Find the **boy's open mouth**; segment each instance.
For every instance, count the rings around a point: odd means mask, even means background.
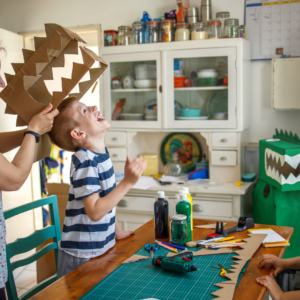
[[[100,122],[104,120],[105,119],[101,118],[101,114],[99,110],[97,113],[97,114],[96,118],[98,122]]]

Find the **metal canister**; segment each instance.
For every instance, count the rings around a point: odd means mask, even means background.
[[[207,22],[207,21],[212,19],[212,4],[211,0],[201,0],[200,13],[200,22]]]
[[[187,20],[190,25],[191,25],[198,22],[198,8],[196,7],[189,7],[188,9],[187,16]]]

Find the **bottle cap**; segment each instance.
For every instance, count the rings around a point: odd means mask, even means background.
[[[187,193],[184,191],[180,191],[180,195],[179,193],[180,197],[180,201],[183,201],[190,202],[187,197]]]
[[[182,187],[181,186],[180,191],[184,191],[188,193],[189,193],[189,188],[187,187]]]
[[[187,216],[186,215],[178,214],[174,214],[176,215],[171,215],[170,218],[172,220],[186,220]]]
[[[163,191],[158,191],[157,193],[157,197],[160,198],[165,198],[165,192]]]

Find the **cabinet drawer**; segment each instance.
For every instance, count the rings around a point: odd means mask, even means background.
[[[212,165],[221,166],[236,166],[237,164],[237,151],[212,151],[211,154],[211,161]]]
[[[193,201],[193,212],[194,218],[203,217],[203,216],[214,217],[228,217],[228,218],[232,217],[232,202],[227,202],[207,201]]]
[[[125,148],[108,148],[108,150],[110,154],[111,160],[114,161],[126,161],[127,153],[127,149]]]
[[[212,146],[214,147],[218,147],[233,148],[237,147],[237,133],[228,133],[222,132],[224,133],[212,133]]]
[[[109,146],[126,146],[126,132],[117,131],[113,131],[109,132],[109,130],[105,135],[105,144]]]
[[[155,198],[147,197],[138,197],[124,196],[120,202],[116,206],[118,211],[122,211],[143,212],[148,213],[152,215],[154,214],[154,206]]]

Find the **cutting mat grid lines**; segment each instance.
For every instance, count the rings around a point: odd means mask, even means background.
[[[194,257],[193,264],[200,270],[190,273],[184,275],[179,273],[168,272],[152,265],[151,260],[145,260],[133,263],[125,264],[121,265],[86,294],[79,299],[84,300],[99,300],[101,299],[126,300],[130,299],[135,300],[150,298],[156,298],[162,300],[182,300],[186,299],[191,300],[195,299],[200,300],[204,300],[217,299],[210,294],[219,289],[213,284],[228,280],[220,277],[220,270],[209,267],[213,265],[217,266],[219,262],[226,267],[232,266],[232,254],[224,254],[220,255],[214,255]],[[165,249],[161,248],[159,251],[155,252],[155,256],[166,256],[169,252]],[[135,254],[149,256],[149,253],[142,248]],[[200,249],[194,248],[188,250],[196,251]]]

